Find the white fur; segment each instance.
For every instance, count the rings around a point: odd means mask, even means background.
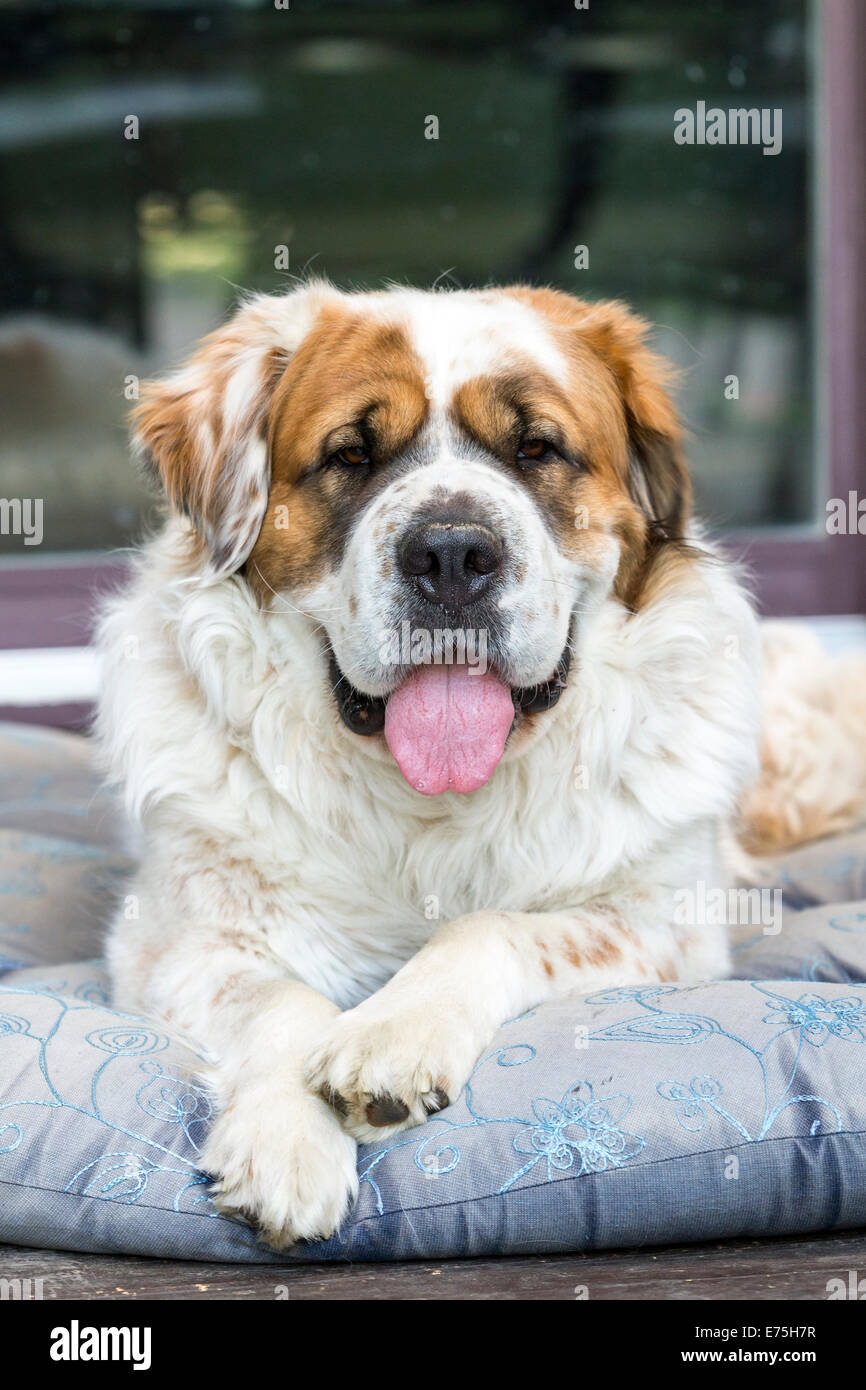
[[[630,614],[610,594],[610,557],[590,576],[559,556],[526,499],[480,462],[474,481],[508,516],[533,564],[568,585],[577,611],[575,660],[569,687],[529,740],[516,740],[487,785],[468,796],[423,797],[406,784],[381,739],[360,739],[339,723],[329,691],[320,627],[325,626],[343,664],[375,688],[367,638],[387,617],[387,594],[378,607],[372,578],[363,600],[361,648],[339,616],[349,583],[362,585],[371,567],[372,529],[359,530],[339,573],[316,594],[282,596],[263,612],[242,578],[204,576],[187,522],[176,519],[140,555],[129,588],[108,607],[101,634],[106,680],[99,724],[105,760],[141,826],[141,867],[110,937],[109,953],[118,1007],[150,1011],[205,1044],[216,1056],[223,1107],[204,1157],[226,1210],[246,1210],[275,1245],[335,1229],[355,1191],[351,1144],[421,1120],[437,1088],[455,1096],[494,1029],[507,1017],[556,994],[631,980],[716,975],[727,969],[727,947],[720,928],[677,927],[672,898],[678,887],[723,881],[717,830],[757,770],[759,636],[751,608],[731,570],[707,552],[650,606]],[[539,625],[515,628],[514,642],[536,680],[548,673],[567,635],[544,608]],[[491,344],[485,334],[467,361],[430,350],[431,380],[451,370],[474,373]],[[401,1098],[409,1113],[391,1127],[370,1126],[366,1106],[380,1095]],[[417,313],[420,344],[440,297],[427,295]],[[342,1123],[320,1097],[335,1092],[345,1101]],[[444,454],[434,465],[441,483],[455,465]],[[415,494],[427,484],[421,468],[411,482]]]
[[[568,640],[573,605],[583,606],[600,588],[598,574],[561,554],[526,490],[487,462],[462,456],[451,446],[445,425],[434,421],[427,438],[435,441],[435,460],[425,461],[392,483],[369,507],[362,526],[355,528],[339,569],[311,590],[295,596],[293,601],[325,625],[341,669],[355,686],[372,695],[387,695],[395,686],[395,670],[381,654],[402,612],[398,565],[391,563],[391,579],[382,582],[382,560],[393,558],[393,535],[399,535],[413,514],[435,495],[471,494],[510,552],[523,560],[523,578],[503,586],[497,605],[509,665],[503,672],[512,686],[525,686],[550,677]],[[612,541],[609,572],[602,571],[601,588],[608,587],[618,559],[618,549]],[[356,595],[357,611],[352,615],[346,605],[346,594]]]

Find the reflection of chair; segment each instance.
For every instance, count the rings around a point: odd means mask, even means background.
[[[576,229],[588,225],[591,209],[601,189],[612,123],[599,119],[599,114],[613,107],[619,91],[619,74],[612,65],[600,66],[592,41],[608,23],[601,9],[588,8],[579,14],[571,38],[587,42],[588,60],[584,66],[579,60],[579,48],[570,54],[567,67],[560,67],[563,74],[561,97],[561,131],[552,196],[539,234],[512,265],[499,269],[500,278],[546,278],[554,261],[563,271],[559,252]],[[529,60],[533,66],[555,70],[561,65],[554,38],[539,38],[561,32],[563,13],[561,0],[537,0],[533,6],[521,8],[522,28],[511,37],[514,61]]]
[[[134,230],[126,242],[123,272],[106,273],[77,266],[73,270],[58,259],[23,249],[7,214],[0,185],[0,303],[7,314],[36,311],[57,318],[96,325],[112,330],[140,347],[145,339],[144,324],[143,287],[137,237],[134,233],[135,211],[138,193],[131,177],[126,183],[128,212]]]
[[[598,121],[598,111],[614,106],[619,84],[617,75],[609,71],[577,69],[568,71],[563,82],[563,104],[562,134],[557,160],[555,195],[546,220],[534,245],[528,248],[508,276],[534,279],[545,275],[560,250],[576,228],[587,226],[592,206],[602,186],[602,178],[609,141],[610,124]]]

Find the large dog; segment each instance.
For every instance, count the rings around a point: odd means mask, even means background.
[[[142,825],[141,868],[110,934],[109,953],[117,1006],[158,1016],[212,1054],[221,1108],[202,1157],[222,1210],[245,1214],[275,1246],[334,1231],[356,1193],[355,1145],[415,1124],[456,1097],[498,1024],[545,1000],[614,983],[718,977],[729,965],[724,929],[679,919],[678,889],[725,882],[723,832],[748,787],[761,846],[797,837],[792,784],[776,746],[770,787],[759,784],[759,625],[737,576],[690,523],[689,484],[663,363],[645,345],[645,325],[616,303],[587,304],[548,289],[343,294],[320,282],[248,301],[179,374],[146,387],[137,414],[137,444],[157,469],[172,508],[163,532],[140,553],[128,589],[108,607],[102,630],[106,678],[99,726],[106,760]],[[833,813],[811,787],[811,834],[846,822],[863,803],[861,782]]]

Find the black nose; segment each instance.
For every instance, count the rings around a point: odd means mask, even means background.
[[[476,523],[432,522],[413,526],[401,539],[398,549],[398,560],[403,574],[415,584],[425,598],[455,612],[475,602],[485,594],[502,565],[503,545],[497,534],[485,526]]]

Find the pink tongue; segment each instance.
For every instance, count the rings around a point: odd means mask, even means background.
[[[466,666],[430,665],[420,666],[388,699],[385,715],[385,738],[405,779],[418,791],[430,796],[447,790],[468,793],[486,784],[499,762],[514,718],[514,707],[508,686],[490,671],[473,675]]]

